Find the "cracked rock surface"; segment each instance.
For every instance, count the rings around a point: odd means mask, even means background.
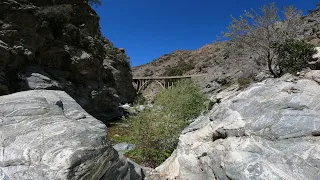
[[[318,180],[320,175],[320,87],[318,83],[312,80],[304,79],[293,82],[287,82],[282,78],[278,79],[268,79],[260,83],[253,84],[242,92],[226,99],[219,104],[216,104],[210,113],[197,119],[181,134],[177,149],[168,160],[156,169],[161,172],[169,175],[171,178],[178,177],[184,180],[203,179],[235,179],[239,180],[256,179],[271,179],[275,180],[280,179],[293,180]]]
[[[99,17],[88,3],[88,0],[0,0],[0,95],[5,95],[21,91],[47,89],[45,90],[62,90],[69,94],[82,107],[89,113],[99,120],[106,122],[114,118],[120,117],[124,114],[118,105],[132,102],[136,93],[132,84],[132,78],[129,61],[127,61],[125,51],[115,47],[110,41],[102,36],[99,26]]]
[[[0,96],[0,179],[5,180],[24,180],[71,179],[95,180],[136,179],[141,179],[141,168],[122,157],[113,149],[110,142],[107,138],[107,128],[103,123],[97,120],[87,113],[68,95],[64,91],[42,90],[32,90],[4,96]]]

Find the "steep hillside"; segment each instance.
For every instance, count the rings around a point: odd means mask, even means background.
[[[106,121],[122,114],[118,107],[121,103],[131,102],[135,94],[132,84],[132,77],[129,64],[126,56],[123,50],[116,48],[106,39],[101,34],[99,27],[99,18],[93,9],[89,6],[87,1],[69,0],[0,0],[0,95],[3,95],[26,90],[37,89],[48,89],[61,90],[65,91],[75,99],[85,110],[99,119]]]
[[[246,78],[256,75],[262,68],[253,58],[243,56],[233,52],[229,52],[226,47],[229,43],[222,43],[208,44],[195,51],[176,51],[170,54],[165,55],[147,64],[133,68],[133,76],[169,76],[193,74],[209,74],[206,76],[201,77],[200,82],[202,87],[206,92],[211,93],[217,91],[222,86],[227,85],[241,77]]]
[[[240,53],[229,48],[229,42],[218,42],[220,43],[208,44],[196,50],[186,51],[181,50],[170,53],[160,57],[147,64],[139,66],[133,68],[133,76],[166,76],[175,75],[198,74],[208,74],[201,78],[199,82],[203,90],[208,93],[212,93],[219,92],[223,87],[235,82],[240,82],[240,84],[245,84],[254,80],[260,80],[269,76],[268,71],[265,64],[257,57],[245,55],[249,53]],[[299,25],[299,37],[308,41],[315,45],[320,45],[320,12],[318,8],[317,10],[307,16],[301,18],[301,21]],[[250,48],[244,51],[251,51]]]

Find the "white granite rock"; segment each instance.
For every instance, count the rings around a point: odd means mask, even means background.
[[[192,180],[197,179],[226,180],[230,179],[245,180],[271,179],[274,180],[319,180],[320,174],[320,85],[313,80],[303,79],[291,82],[286,82],[284,77],[279,79],[268,79],[260,83],[253,84],[245,90],[237,95],[223,101],[219,104],[216,104],[210,113],[195,120],[181,135],[177,149],[168,160],[156,169],[172,178],[177,177],[184,180]]]
[[[126,179],[141,179],[141,170],[133,165],[124,158],[119,156],[117,152],[113,149],[107,137],[107,129],[105,125],[87,113],[68,95],[62,91],[40,90],[32,90],[4,96],[0,96],[0,179],[9,180],[22,180],[26,179],[30,180],[63,179],[103,180]]]

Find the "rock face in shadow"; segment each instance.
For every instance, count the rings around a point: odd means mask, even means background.
[[[135,93],[132,83],[132,77],[129,63],[123,49],[115,48],[112,43],[103,37],[99,29],[99,18],[95,12],[86,1],[70,0],[1,0],[0,6],[0,95],[8,94],[20,91],[38,89],[61,90],[65,91],[77,101],[87,112],[104,121],[123,115],[118,106],[132,101]]]
[[[1,145],[0,149],[0,179],[32,179],[36,180],[57,179],[109,180],[120,179],[142,179],[141,168],[122,157],[114,150],[106,136],[106,126],[102,123],[87,113],[68,95],[64,91],[42,90],[32,90],[4,96],[0,96],[0,141]]]
[[[280,79],[268,79],[260,83],[253,84],[241,93],[231,96],[220,103],[215,105],[211,112],[205,116],[200,117],[187,128],[181,135],[177,149],[168,160],[159,167],[157,169],[163,173],[169,174],[172,178],[176,176],[184,180],[203,179],[237,179],[241,180],[256,179],[274,179],[317,180],[320,176],[320,108],[319,104],[320,100],[320,87],[318,83],[312,80],[302,79],[292,82],[288,82],[289,77],[285,76]]]

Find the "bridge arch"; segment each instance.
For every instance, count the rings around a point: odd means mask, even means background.
[[[203,76],[203,73],[202,75],[198,75],[180,76],[175,76],[157,77],[133,77],[133,81],[135,82],[136,86],[136,91],[138,94],[143,90],[147,88],[151,83],[151,82],[155,82],[160,85],[163,89],[168,88],[174,85],[174,81],[176,81],[182,79],[190,79],[188,78]]]
[[[153,82],[157,83],[160,87],[164,89],[168,87],[163,80],[151,79],[146,79],[144,80],[137,80],[133,81],[137,84],[136,90],[138,95],[140,92],[141,94],[141,91],[145,89]]]

